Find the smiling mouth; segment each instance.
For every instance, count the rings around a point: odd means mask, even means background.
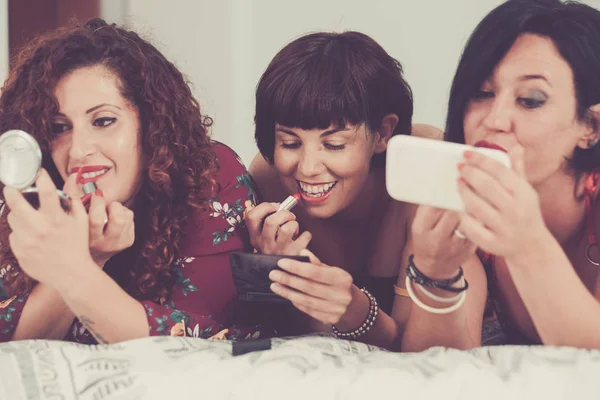
[[[96,169],[92,171],[86,171],[85,166],[77,172],[77,176],[76,183],[81,184],[85,184],[89,182],[95,182],[98,180],[110,170],[110,168],[106,168]]]
[[[327,183],[323,184],[314,185],[305,183],[301,181],[297,181],[302,194],[303,195],[309,198],[317,198],[325,196],[337,185],[337,181]]]

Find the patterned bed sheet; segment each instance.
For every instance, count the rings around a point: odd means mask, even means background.
[[[88,346],[57,341],[25,341],[0,344],[0,400],[39,399],[121,400],[128,399],[332,399],[474,399],[571,399],[600,398],[600,351],[568,348],[511,346],[485,347],[467,352],[436,347],[421,353],[393,353],[360,343],[340,340],[325,336],[308,336],[296,338],[272,340],[271,350],[253,352],[239,356],[232,356],[232,342],[178,337],[151,337],[113,345]]]

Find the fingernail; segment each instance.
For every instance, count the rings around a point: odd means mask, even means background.
[[[286,259],[279,259],[277,263],[278,266],[285,269],[289,264],[289,261]]]
[[[274,281],[279,281],[282,275],[280,271],[279,271],[274,270],[269,273],[269,279],[273,280]]]
[[[461,177],[460,176],[457,180],[457,182],[459,185],[464,184],[464,179]]]
[[[81,183],[81,177],[83,173],[83,171],[84,170],[80,169],[77,174],[76,177],[76,182],[77,184]]]
[[[473,152],[469,151],[465,151],[463,154],[464,159],[469,159],[473,156]]]
[[[81,201],[85,206],[91,199],[92,193],[88,193],[81,197]]]
[[[277,283],[273,283],[270,285],[270,289],[274,292],[275,292],[279,289],[279,285]]]
[[[465,164],[463,163],[459,163],[457,166],[458,170],[460,171],[464,168]]]
[[[98,188],[94,193],[96,195],[100,197],[104,197],[104,195],[101,189]]]

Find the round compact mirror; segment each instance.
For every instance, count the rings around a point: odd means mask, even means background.
[[[42,157],[42,152],[36,140],[29,134],[21,130],[10,130],[0,135],[0,180],[5,186],[14,188],[20,190],[33,207],[39,208],[39,198],[37,194],[37,188],[32,186],[36,180],[41,167]],[[57,190],[62,206],[66,211],[70,210],[70,199],[62,190]]]
[[[10,130],[0,136],[0,181],[6,186],[22,190],[30,186],[35,182],[39,170],[41,166],[42,154],[39,146],[37,142],[32,136],[25,132],[20,130]]]

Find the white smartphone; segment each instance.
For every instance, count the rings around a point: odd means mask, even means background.
[[[458,164],[464,161],[463,154],[465,150],[475,151],[497,160],[510,169],[511,163],[507,153],[495,149],[483,148],[431,139],[402,135],[398,135],[391,138],[387,147],[386,160],[386,185],[388,193],[393,199],[406,202],[427,205],[440,208],[458,211],[464,211],[464,205],[458,191],[458,181],[459,175]]]

